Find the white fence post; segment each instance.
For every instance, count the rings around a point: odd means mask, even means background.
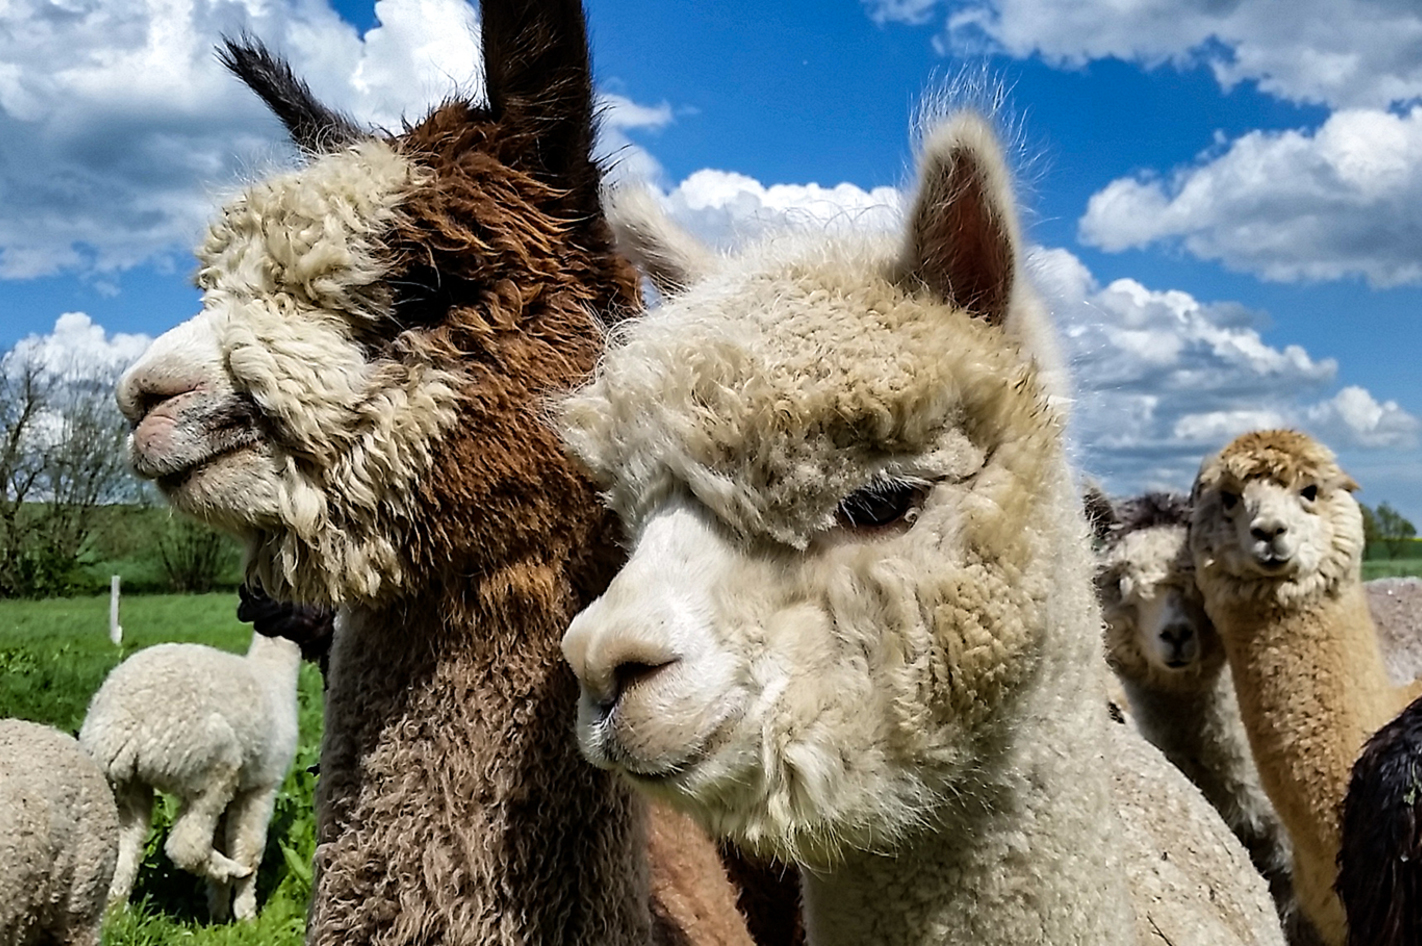
[[[120,645],[122,641],[122,628],[119,622],[120,588],[120,575],[112,575],[111,581],[110,624],[109,633],[110,639],[115,646]]]

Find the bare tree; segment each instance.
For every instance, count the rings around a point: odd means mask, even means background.
[[[107,504],[138,499],[138,484],[127,468],[124,449],[126,424],[114,405],[112,391],[120,368],[105,364],[51,364],[37,350],[21,345],[0,358],[0,596],[34,595],[64,591],[73,580],[81,555],[95,525],[96,511]]]

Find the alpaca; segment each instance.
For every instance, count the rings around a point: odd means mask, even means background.
[[[73,737],[43,725],[18,719],[0,719],[0,941],[10,946],[99,946],[101,922],[117,855],[118,819],[113,798],[98,767],[81,749]]]
[[[591,383],[559,406],[564,441],[589,469],[633,540],[629,563],[566,632],[563,651],[581,680],[576,727],[585,756],[746,849],[801,864],[810,944],[1219,944],[1283,942],[1265,884],[1216,813],[1191,785],[1131,728],[1110,721],[1085,522],[1064,458],[1063,416],[1038,375],[1050,329],[1019,272],[1017,225],[1002,155],[986,120],[965,112],[935,127],[926,142],[915,203],[901,244],[873,235],[782,234],[724,261],[697,248],[643,197],[615,202],[613,218],[667,299],[656,313],[629,323]]]
[[[204,645],[184,643],[161,644],[136,652],[109,673],[91,701],[78,739],[83,750],[97,762],[117,799],[120,825],[118,859],[110,894],[111,903],[126,904],[136,879],[151,820],[155,789],[178,797],[181,806],[163,849],[174,865],[207,879],[209,912],[214,919],[225,919],[229,909],[241,920],[256,918],[256,878],[277,793],[294,758],[297,741],[297,677],[301,656],[296,642],[254,633],[245,657]],[[226,828],[219,851],[215,841],[220,822]]]
[[[1189,544],[1206,610],[1223,642],[1242,717],[1262,783],[1290,837],[1294,852],[1294,882],[1301,908],[1330,946],[1343,946],[1347,931],[1342,906],[1333,890],[1339,846],[1338,810],[1343,801],[1351,768],[1366,738],[1401,709],[1417,686],[1400,691],[1388,679],[1360,574],[1363,535],[1360,511],[1351,494],[1357,487],[1325,446],[1297,431],[1271,430],[1244,434],[1204,462],[1194,484]]]
[[[1298,915],[1291,880],[1292,854],[1288,838],[1261,785],[1240,717],[1231,676],[1226,670],[1224,648],[1204,609],[1187,543],[1190,509],[1188,498],[1180,494],[1150,493],[1112,505],[1103,495],[1086,507],[1101,547],[1095,585],[1104,617],[1107,659],[1122,684],[1132,717],[1142,734],[1199,788],[1250,853],[1251,860],[1267,881],[1292,943],[1313,941]]]
[[[558,638],[575,612],[602,589],[621,560],[614,524],[545,421],[541,405],[590,373],[602,344],[597,312],[611,318],[639,306],[635,271],[616,253],[598,200],[600,170],[592,158],[592,90],[582,7],[576,0],[487,0],[481,5],[488,105],[453,98],[396,137],[371,134],[319,104],[286,66],[255,44],[228,43],[226,63],[274,110],[307,156],[303,167],[251,185],[220,213],[198,252],[203,312],[160,338],[120,382],[119,404],[133,423],[131,458],[179,510],[239,535],[246,547],[248,575],[276,598],[339,609],[331,657],[317,799],[318,849],[308,944],[544,944],[745,943],[747,935],[713,845],[684,820],[660,808],[649,830],[644,803],[612,777],[584,765],[562,711],[576,700],[577,682],[559,657]]]
[[[1422,699],[1418,699],[1370,737],[1354,765],[1341,813],[1341,837],[1336,889],[1346,913],[1349,946],[1414,946],[1422,941]]]

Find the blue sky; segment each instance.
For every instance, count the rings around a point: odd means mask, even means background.
[[[1271,0],[1223,4],[1193,0],[879,0],[781,3],[588,0],[597,83],[609,101],[604,142],[623,177],[650,177],[683,223],[722,244],[776,224],[892,226],[895,192],[912,174],[911,120],[923,94],[983,67],[1006,87],[1018,134],[1019,181],[1037,280],[1054,309],[1079,380],[1074,429],[1078,462],[1118,492],[1187,484],[1201,456],[1251,425],[1299,424],[1332,444],[1364,486],[1363,501],[1389,500],[1422,524],[1422,389],[1414,379],[1422,322],[1422,120],[1422,8],[1395,0],[1297,0],[1287,18]],[[319,94],[364,120],[392,124],[403,113],[413,118],[454,83],[477,84],[475,15],[459,0],[197,0],[193,1],[20,0],[0,33],[0,351],[29,335],[52,335],[50,347],[129,348],[194,312],[190,247],[223,194],[266,167],[291,161],[274,124],[206,53],[221,32],[247,28],[288,53]]]

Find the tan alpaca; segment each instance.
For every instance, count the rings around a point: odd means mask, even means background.
[[[1262,782],[1294,844],[1294,883],[1303,911],[1331,946],[1343,946],[1347,935],[1342,909],[1333,889],[1339,845],[1338,810],[1346,791],[1351,767],[1366,739],[1404,707],[1419,685],[1398,689],[1388,679],[1360,574],[1363,533],[1360,511],[1351,493],[1358,485],[1339,468],[1331,451],[1306,435],[1287,429],[1244,434],[1204,463],[1195,482],[1190,544],[1206,609],[1224,643],[1246,729]]]
[[[583,684],[577,732],[586,756],[743,846],[803,864],[807,936],[814,946],[976,946],[1281,943],[1280,929],[1264,885],[1234,837],[1201,795],[1130,727],[1109,721],[1087,531],[1064,456],[1063,417],[1040,373],[1051,368],[1046,317],[1019,276],[1017,221],[997,140],[981,117],[959,114],[929,134],[915,202],[900,242],[871,236],[781,235],[725,260],[695,249],[644,199],[615,206],[614,223],[668,297],[661,309],[632,324],[603,359],[596,381],[563,405],[564,435],[623,519],[634,547],[625,570],[570,626],[563,648]]]

